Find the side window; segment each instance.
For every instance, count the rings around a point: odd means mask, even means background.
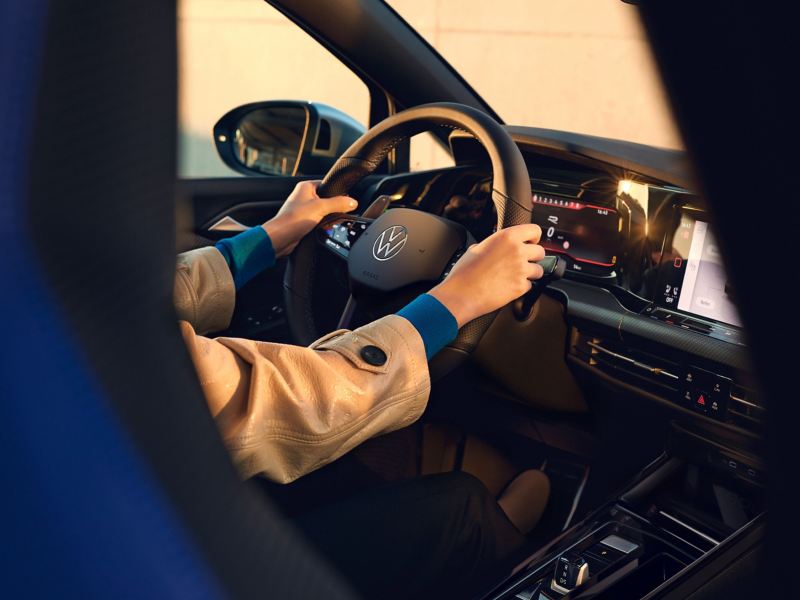
[[[219,158],[212,137],[212,127],[221,116],[231,109],[249,102],[264,100],[306,100],[324,103],[343,111],[364,125],[368,125],[370,96],[367,87],[359,77],[295,24],[268,4],[254,0],[178,0],[179,77],[179,128],[178,173],[181,178],[237,176]]]

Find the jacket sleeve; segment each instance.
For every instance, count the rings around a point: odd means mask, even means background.
[[[179,320],[189,323],[195,331],[202,334],[226,330],[233,315],[235,303],[235,287],[233,278],[225,258],[215,247],[205,247],[183,253],[178,256],[174,289],[174,304]]]
[[[277,482],[287,483],[336,459],[369,438],[409,425],[422,415],[431,389],[422,338],[408,320],[396,315],[389,315],[354,331],[339,330],[306,347],[302,347],[230,338],[210,339],[196,335],[190,324],[181,322],[182,332],[196,369],[208,403],[226,445],[243,477],[261,474]],[[371,361],[362,358],[362,350],[368,346],[378,347],[386,357],[384,364],[376,364],[374,347],[365,354]]]
[[[308,348],[233,338],[210,339],[197,333],[224,330],[229,324],[235,301],[234,284],[225,260],[216,248],[204,248],[179,255],[175,289],[175,303],[182,333],[212,414],[237,467],[245,478],[259,473],[277,482],[287,483],[338,458],[367,439],[411,424],[422,414],[428,399],[430,384],[424,343],[416,328],[402,316],[389,315],[353,331],[340,330],[323,337]]]

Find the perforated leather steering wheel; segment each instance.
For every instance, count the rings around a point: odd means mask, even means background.
[[[297,343],[308,344],[326,332],[318,331],[312,307],[311,292],[320,251],[329,250],[347,262],[352,297],[340,322],[341,327],[348,327],[352,305],[362,295],[378,297],[412,284],[427,282],[434,285],[443,278],[471,240],[471,236],[460,224],[419,210],[397,208],[388,210],[374,220],[353,215],[332,215],[301,241],[290,257],[284,280],[284,293],[290,327]],[[371,174],[400,141],[439,126],[461,129],[475,137],[485,147],[491,162],[493,179],[492,198],[496,209],[498,229],[531,222],[532,201],[529,173],[519,149],[505,129],[485,113],[467,106],[451,103],[435,103],[415,107],[389,117],[368,131],[347,150],[326,175],[318,190],[320,197],[346,195],[365,177]],[[492,322],[496,314],[488,314],[461,327],[456,339],[432,361],[439,374],[450,370],[468,357]]]

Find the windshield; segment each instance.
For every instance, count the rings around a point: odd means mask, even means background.
[[[540,127],[607,137],[671,148],[682,147],[636,8],[619,0],[508,0],[489,2],[482,0],[388,0],[389,4],[462,75],[507,124]]]

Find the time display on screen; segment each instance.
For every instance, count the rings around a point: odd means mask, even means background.
[[[547,251],[562,254],[573,260],[577,269],[581,263],[597,267],[612,268],[616,265],[620,239],[619,235],[620,225],[619,215],[614,208],[606,207],[584,203],[577,200],[534,193],[533,198],[533,221],[542,228],[541,244]]]

